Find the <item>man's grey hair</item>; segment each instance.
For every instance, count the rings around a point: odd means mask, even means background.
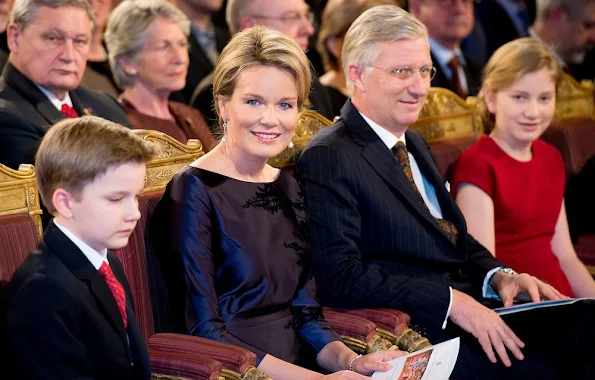
[[[114,9],[108,20],[105,35],[105,42],[107,47],[109,62],[117,85],[123,89],[130,87],[135,83],[135,77],[126,73],[122,68],[119,59],[124,58],[129,61],[133,61],[146,44],[148,40],[151,25],[159,19],[165,19],[175,22],[187,37],[190,33],[190,22],[183,12],[166,0],[125,0]]]
[[[226,22],[230,32],[232,36],[239,32],[241,29],[241,19],[245,16],[247,11],[256,0],[228,0],[226,8]]]
[[[547,20],[549,11],[554,7],[562,5],[566,10],[571,18],[576,19],[581,18],[584,12],[584,8],[589,4],[595,1],[595,0],[536,0],[536,18],[540,20]]]
[[[355,65],[361,68],[372,66],[380,54],[377,44],[383,42],[394,42],[399,40],[423,38],[428,38],[427,28],[415,17],[398,6],[386,5],[381,5],[369,9],[360,15],[350,27],[345,36],[342,51],[342,62],[347,82],[347,86],[350,94],[353,90],[353,84],[349,78],[348,69],[350,65]]]
[[[16,0],[11,11],[9,19],[9,23],[14,23],[20,25],[23,30],[27,28],[36,16],[38,9],[43,6],[53,8],[57,8],[66,6],[77,7],[84,9],[88,15],[92,23],[92,30],[94,30],[96,22],[93,8],[90,5],[87,0]]]

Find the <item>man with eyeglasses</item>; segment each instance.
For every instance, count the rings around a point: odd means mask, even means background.
[[[538,0],[536,19],[529,31],[529,35],[539,39],[552,48],[555,57],[565,70],[577,80],[587,79],[591,80],[595,79],[595,52],[592,48],[595,44],[595,1],[591,0]]]
[[[582,303],[553,309],[544,309],[501,317],[488,307],[510,306],[518,293],[527,292],[532,300],[560,298],[560,294],[550,286],[526,274],[519,274],[504,265],[467,233],[465,220],[443,183],[429,148],[422,137],[408,128],[417,120],[426,98],[434,71],[431,58],[426,27],[410,14],[395,6],[377,6],[363,13],[350,28],[345,37],[342,53],[343,68],[353,93],[335,124],[319,132],[307,146],[297,163],[296,174],[304,189],[311,236],[312,262],[318,293],[323,305],[340,308],[396,308],[409,314],[413,328],[435,343],[459,336],[461,340],[460,352],[451,380],[522,379],[588,379],[594,372],[595,329],[592,325],[595,303]]]
[[[264,25],[280,31],[292,38],[298,43],[305,53],[308,49],[309,38],[314,32],[313,23],[313,15],[308,6],[303,0],[229,0],[226,9],[226,18],[228,26],[232,35],[242,30],[255,25]],[[311,108],[331,120],[339,114],[340,110],[335,110],[329,94],[325,87],[321,85],[315,72],[314,74],[311,93],[309,101]],[[201,111],[206,118],[212,121],[217,120],[213,110],[212,87],[212,77],[209,77],[197,86],[190,104]]]
[[[456,93],[463,98],[469,95],[475,96],[481,86],[481,66],[475,62],[461,50],[461,43],[473,30],[474,19],[473,0],[409,0],[410,12],[415,16],[428,28],[431,56],[437,71],[435,78],[431,82],[431,86],[446,88]]]

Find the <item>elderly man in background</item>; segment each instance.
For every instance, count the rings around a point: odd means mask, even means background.
[[[304,0],[228,0],[226,11],[226,18],[228,26],[232,35],[254,25],[264,25],[280,31],[292,38],[298,43],[304,52],[308,50],[309,37],[315,32],[312,25],[313,15]],[[310,98],[311,108],[331,120],[340,113],[340,109],[334,109],[328,90],[320,84],[318,77],[314,75]],[[208,76],[196,89],[190,104],[200,110],[211,125],[216,118],[213,107],[212,86],[212,76]]]
[[[434,344],[457,336],[461,338],[460,353],[451,379],[550,379],[557,378],[590,379],[595,368],[593,362],[595,331],[592,324],[595,303],[588,301],[568,306],[533,310],[501,317],[483,304],[511,306],[517,294],[527,292],[532,300],[558,299],[562,296],[552,287],[527,274],[519,274],[506,267],[467,233],[464,217],[443,184],[429,148],[421,136],[407,128],[417,120],[425,101],[434,72],[426,27],[410,14],[395,6],[377,6],[363,13],[353,24],[345,36],[342,54],[343,69],[354,94],[342,109],[341,117],[334,125],[319,132],[305,149],[297,164],[296,174],[304,187],[311,231],[313,270],[322,304],[342,308],[397,308],[409,314],[413,325]],[[545,332],[554,329],[556,338]]]
[[[588,79],[595,80],[595,51],[592,49],[595,43],[595,0],[537,0],[536,20],[529,30],[529,35],[542,41],[553,49],[554,55],[563,68],[577,80]]]
[[[128,125],[125,113],[116,100],[106,95],[79,87],[84,73],[95,21],[93,11],[87,0],[17,0],[14,4],[7,29],[8,43],[10,50],[9,60],[0,78],[0,163],[16,169],[21,164],[32,164],[40,141],[51,125],[67,117],[76,117],[84,115],[95,115],[124,125]]]

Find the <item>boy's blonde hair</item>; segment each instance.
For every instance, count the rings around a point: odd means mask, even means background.
[[[36,181],[40,194],[41,199],[50,214],[54,215],[56,211],[52,201],[54,192],[60,188],[64,188],[76,198],[80,195],[84,187],[95,180],[98,176],[105,173],[110,167],[130,162],[144,163],[153,158],[155,151],[154,147],[136,135],[130,130],[116,123],[94,116],[85,116],[80,118],[65,119],[52,126],[43,139],[36,155],[35,163],[36,173]]]

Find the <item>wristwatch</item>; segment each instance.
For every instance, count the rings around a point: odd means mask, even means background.
[[[517,275],[518,273],[512,269],[507,267],[503,267],[505,268],[502,268],[493,274],[497,273],[502,272],[512,275]]]
[[[488,281],[488,283],[491,287],[491,282],[494,277],[497,273],[503,272],[507,274],[513,275],[517,275],[519,273],[508,267],[503,267],[492,274]]]

